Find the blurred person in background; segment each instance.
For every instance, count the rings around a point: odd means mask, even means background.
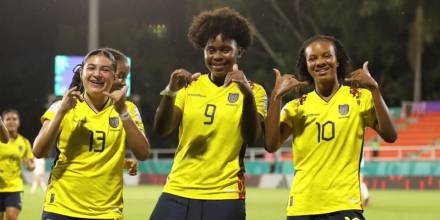
[[[35,168],[33,172],[33,179],[31,189],[31,193],[34,193],[39,185],[40,185],[43,191],[46,191],[47,187],[46,181],[45,178],[45,158],[38,158],[34,160]]]
[[[386,142],[395,142],[397,135],[389,113],[388,108],[383,100],[378,84],[371,75],[368,68],[368,62],[364,63],[362,68],[356,70],[347,76],[350,60],[342,44],[334,37],[320,35],[307,39],[300,50],[297,65],[299,72],[300,79],[291,74],[281,74],[278,70],[274,69],[276,81],[271,95],[269,108],[266,123],[266,150],[274,153],[288,137],[292,134],[293,161],[295,165],[295,172],[287,207],[287,220],[340,219],[364,219],[363,213],[360,177],[360,166],[365,128],[371,126]],[[292,91],[298,91],[308,85],[313,85],[314,90],[296,99],[289,102],[281,109],[282,99],[286,94]],[[351,86],[343,85],[344,78]]]
[[[120,89],[112,89],[116,80],[117,62],[111,52],[105,49],[98,49],[90,52],[86,55],[82,64],[74,71],[80,71],[80,82],[85,92],[79,92],[79,87],[75,85],[66,92],[62,100],[53,104],[41,118],[43,125],[34,143],[33,153],[40,158],[47,154],[51,146],[56,146],[57,152],[43,208],[43,220],[88,219],[122,219],[123,206],[122,193],[123,184],[122,179],[126,146],[130,147],[136,158],[143,161],[148,157],[150,146],[145,134],[141,118],[136,106],[132,103],[126,101],[127,86],[124,86]]]
[[[32,171],[34,168],[34,163],[33,161],[34,157],[31,150],[31,145],[28,139],[19,134],[18,130],[20,126],[20,117],[18,111],[13,109],[9,109],[4,111],[2,114],[3,122],[9,133],[9,141],[5,144],[0,142],[0,219],[13,220],[17,219],[22,207],[21,206],[21,200],[23,189],[23,181],[21,175],[22,162],[26,166],[27,170]]]
[[[154,124],[155,131],[162,136],[168,135],[179,126],[179,142],[175,155],[172,169],[168,177],[162,193],[151,216],[152,220],[172,219],[179,220],[203,219],[208,220],[241,220],[246,218],[245,205],[244,156],[246,145],[253,144],[260,135],[266,111],[265,106],[266,94],[261,85],[249,82],[244,73],[237,65],[238,60],[251,43],[252,37],[251,31],[247,20],[234,10],[229,8],[222,8],[211,11],[205,11],[194,17],[188,35],[190,42],[196,47],[202,49],[204,56],[204,62],[209,71],[209,74],[191,74],[188,70],[178,69],[172,72],[168,85],[161,93],[162,99],[156,112]]]

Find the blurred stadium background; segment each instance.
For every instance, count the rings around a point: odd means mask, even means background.
[[[286,72],[294,72],[297,52],[303,40],[317,32],[335,36],[343,42],[352,57],[355,68],[359,68],[364,61],[368,60],[371,73],[381,86],[382,93],[391,111],[399,133],[397,143],[385,144],[369,129],[365,137],[363,178],[370,189],[371,199],[366,215],[368,219],[440,219],[440,86],[440,13],[440,1],[430,0],[340,0],[336,1],[320,0],[311,1],[299,0],[132,0],[128,1],[108,0],[81,0],[71,1],[49,0],[3,0],[0,7],[1,33],[0,110],[15,108],[19,110],[22,120],[21,133],[32,141],[40,127],[39,118],[50,103],[59,98],[55,90],[55,57],[59,55],[78,56],[86,54],[89,49],[104,46],[114,47],[126,53],[132,60],[131,99],[138,105],[154,149],[150,159],[139,164],[140,175],[134,177],[124,176],[126,185],[125,208],[126,220],[146,219],[153,207],[172,164],[172,159],[177,140],[176,133],[168,138],[158,138],[151,129],[153,116],[160,98],[159,93],[165,86],[173,69],[182,67],[194,72],[205,71],[200,51],[193,49],[186,39],[186,31],[193,16],[202,10],[222,6],[233,7],[249,18],[256,35],[255,42],[240,62],[240,68],[244,69],[249,78],[263,84],[269,94],[273,84],[271,69],[275,66]],[[248,219],[285,219],[285,204],[293,173],[291,148],[289,143],[275,154],[266,153],[260,143],[247,149],[246,160],[248,195],[247,206]],[[21,219],[38,219],[41,213],[42,191],[30,195],[28,185],[25,190]],[[32,176],[24,171],[24,177],[28,183]],[[50,157],[45,169],[50,172]]]

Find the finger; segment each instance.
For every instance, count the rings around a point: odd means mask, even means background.
[[[113,100],[117,99],[116,98],[113,94],[105,91],[104,90],[103,94],[108,97],[112,99]]]
[[[222,86],[226,87],[231,83],[232,77],[231,79],[231,75],[232,74],[228,73],[225,78],[224,85]]]
[[[239,64],[234,64],[233,67],[233,71],[238,71],[239,70],[238,65]]]
[[[69,94],[76,90],[77,90],[77,86],[75,86],[71,88],[66,91],[66,94]]]
[[[197,72],[199,73],[192,74],[191,78],[193,80],[191,81],[196,81],[201,75],[201,73]]]
[[[304,87],[309,85],[309,82],[307,81],[300,81],[298,82],[301,87]]]
[[[276,78],[282,77],[281,76],[281,74],[279,70],[275,68],[273,68],[273,72]]]
[[[363,66],[363,70],[368,72],[368,61],[364,62]]]

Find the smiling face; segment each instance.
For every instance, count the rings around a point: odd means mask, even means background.
[[[206,67],[209,69],[213,77],[224,78],[228,72],[232,71],[233,64],[236,64],[238,59],[240,55],[239,48],[235,40],[231,40],[223,39],[222,35],[218,35],[213,39],[209,39],[204,49],[204,58]]]
[[[90,57],[85,61],[83,68],[81,77],[84,88],[86,93],[92,96],[103,96],[103,91],[110,91],[113,85],[115,76],[114,75],[114,71],[111,60],[105,56],[101,54],[97,54]]]
[[[20,127],[20,120],[18,114],[14,112],[8,112],[3,115],[3,117],[4,123],[6,127],[9,132],[13,133],[17,132],[19,127]]]
[[[315,82],[324,81],[337,81],[337,74],[338,62],[336,56],[334,45],[329,41],[323,40],[319,40],[313,42],[305,48],[305,54],[308,73],[311,75]]]

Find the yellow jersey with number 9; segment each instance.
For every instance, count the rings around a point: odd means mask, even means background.
[[[198,80],[193,82],[186,88],[181,89],[178,93],[174,105],[182,111],[182,118],[179,129],[179,144],[176,151],[172,170],[168,177],[164,192],[188,198],[212,200],[233,199],[244,199],[243,164],[245,145],[241,130],[241,121],[243,106],[243,95],[235,82],[226,87],[216,86],[209,78],[209,74],[201,75]],[[266,114],[266,105],[267,99],[266,94],[262,86],[258,84],[253,84],[253,91],[258,113],[264,118]]]
[[[362,210],[359,176],[359,168],[362,155],[363,142],[365,127],[373,127],[376,121],[376,117],[371,92],[365,89],[351,89],[347,86],[341,86],[328,102],[324,100],[314,91],[286,104],[281,111],[280,121],[288,126],[291,130],[293,138],[293,160],[295,172],[288,203],[287,216],[324,214],[344,210]]]
[[[114,108],[113,103],[109,100],[101,111],[96,113],[88,106],[87,102],[77,102],[76,106],[65,115],[60,126],[60,133],[57,140],[55,159],[44,204],[44,211],[73,217],[82,218],[122,219],[123,200],[122,196],[124,159],[126,143],[126,134],[119,115]],[[127,100],[126,104],[132,118],[140,130],[144,132],[144,129],[140,115],[135,105]],[[61,102],[55,102],[42,117],[42,121],[53,119],[59,107]]]

